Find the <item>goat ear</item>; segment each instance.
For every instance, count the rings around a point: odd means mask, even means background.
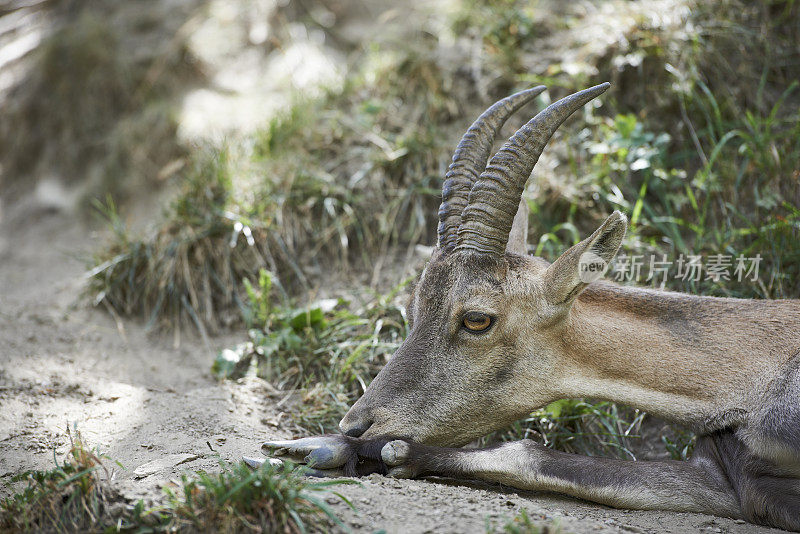
[[[562,304],[571,302],[589,283],[602,277],[605,273],[611,261],[617,253],[625,235],[627,224],[627,218],[620,211],[614,211],[600,227],[589,237],[570,248],[548,267],[544,274],[545,296],[548,302],[555,304]]]
[[[510,231],[508,241],[506,247],[506,252],[522,255],[527,255],[527,240],[528,228],[529,208],[527,203],[524,198],[521,200]]]

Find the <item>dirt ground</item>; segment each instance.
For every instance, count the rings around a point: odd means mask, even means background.
[[[152,499],[161,494],[160,486],[187,470],[215,469],[219,457],[233,461],[243,455],[257,455],[261,440],[292,437],[281,425],[281,396],[256,378],[239,383],[218,383],[208,373],[214,352],[244,337],[244,332],[212,339],[209,347],[188,331],[179,338],[149,336],[142,325],[130,320],[117,324],[104,309],[92,309],[82,293],[85,266],[82,260],[102,237],[67,215],[23,203],[3,213],[0,222],[0,481],[26,469],[52,467],[54,456],[67,452],[67,426],[77,425],[87,442],[121,463],[125,469],[113,466],[113,481],[127,497]],[[357,507],[355,513],[331,495],[327,500],[353,531],[422,532],[484,532],[488,523],[497,528],[523,508],[533,519],[559,522],[564,532],[766,532],[771,531],[737,521],[704,515],[616,510],[551,494],[518,491],[493,485],[436,480],[393,480],[374,475],[359,480],[360,485],[337,488]]]

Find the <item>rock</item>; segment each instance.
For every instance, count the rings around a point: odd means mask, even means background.
[[[134,470],[134,479],[140,479],[159,472],[164,471],[172,467],[198,459],[201,456],[193,454],[174,454],[143,464]]]

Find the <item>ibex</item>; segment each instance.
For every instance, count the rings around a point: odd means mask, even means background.
[[[607,83],[573,94],[550,105],[517,131],[487,163],[495,136],[507,118],[545,89],[537,86],[494,103],[467,131],[458,146],[444,180],[438,227],[438,244],[412,292],[408,307],[409,335],[339,424],[342,434],[264,443],[264,452],[292,457],[333,474],[362,474],[376,470],[395,477],[439,476],[492,481],[525,490],[549,490],[620,508],[709,513],[787,529],[800,529],[800,301],[715,298],[617,285],[600,280],[589,283],[580,271],[585,258],[607,264],[615,257],[626,231],[627,218],[616,210],[591,236],[570,248],[553,263],[526,254],[527,212],[521,193],[546,143],[563,120],[608,88]],[[485,449],[456,448],[502,427],[559,398],[588,397],[622,403],[694,429],[699,435],[691,461],[642,462],[583,456],[554,451],[528,439]]]

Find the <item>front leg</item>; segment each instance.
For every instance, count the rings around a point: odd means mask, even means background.
[[[639,462],[584,456],[555,451],[529,440],[508,443],[488,449],[459,449],[434,447],[396,440],[386,444],[382,450],[382,459],[390,467],[389,475],[403,478],[430,475],[493,481],[524,490],[542,490],[558,492],[618,508],[696,512],[739,518],[742,514],[736,495],[725,477],[714,462],[706,460],[692,461]]]

